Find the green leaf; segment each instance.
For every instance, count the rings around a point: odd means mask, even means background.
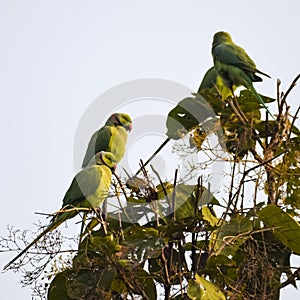
[[[251,105],[256,104],[254,103],[261,105],[259,101],[251,91],[247,89],[241,91],[239,96],[237,97],[238,99],[239,104],[242,105],[244,104],[251,103]],[[265,103],[270,103],[275,101],[275,99],[267,96],[261,95],[260,95],[264,102]]]
[[[298,222],[294,220],[291,216],[283,211],[276,205],[270,204],[257,213],[261,221],[263,221],[266,226],[273,229],[273,233],[275,237],[279,240],[286,246],[296,253],[296,254],[300,255],[300,227]]]
[[[290,205],[295,208],[300,209],[300,187],[295,188],[291,189],[290,196],[289,194],[285,200],[284,199],[284,204],[287,205],[289,204]],[[287,186],[289,187],[289,183]]]
[[[111,290],[120,294],[128,292],[127,291],[127,289],[125,284],[121,279],[115,278],[112,283],[111,286]]]
[[[268,96],[262,95],[260,94],[261,97],[264,102],[265,103],[269,103],[274,102],[277,100]]]
[[[186,98],[179,102],[177,106],[170,111],[167,118],[167,129],[168,127],[167,136],[170,138],[175,140],[180,138],[190,130],[210,117],[214,117],[215,115],[212,109],[206,100],[199,94],[195,94],[195,98],[190,97]]]
[[[203,96],[210,105],[216,114],[219,114],[222,110],[224,107],[224,102],[220,96],[213,92],[209,89],[206,88],[206,89],[201,90],[200,94]],[[197,98],[197,94],[195,94],[196,96]]]
[[[52,281],[48,290],[47,300],[71,300],[73,299],[68,296],[68,292],[67,288],[66,283],[69,277],[73,275],[75,271],[67,269],[60,273],[58,273]]]
[[[272,120],[268,120],[267,124],[266,121],[261,121],[253,125],[253,128],[257,130],[259,132],[259,136],[263,138],[270,137],[268,136],[273,136],[275,131],[276,131],[278,126],[277,122]]]
[[[161,250],[164,244],[162,240],[159,235],[159,231],[151,227],[147,227],[135,225],[124,229],[124,235],[125,239],[122,243],[128,250],[130,254],[132,261],[138,261],[140,262],[147,259],[151,257],[157,257],[161,252]]]
[[[212,227],[218,226],[217,225],[219,221],[219,219],[212,214],[210,210],[207,206],[203,206],[201,211],[203,216],[203,219],[209,222]]]
[[[195,300],[226,300],[225,296],[224,295],[220,289],[215,285],[197,274],[196,273],[195,280],[191,280],[189,281],[188,290],[188,295],[190,299]]]
[[[210,246],[213,247],[214,245],[214,251],[216,251],[216,254],[222,254],[226,256],[234,254],[239,248],[249,237],[249,235],[252,230],[252,223],[248,217],[238,215],[234,218],[233,218],[222,226],[221,229],[216,229],[210,242]]]
[[[148,240],[152,238],[157,238],[159,231],[151,227],[145,227],[137,225],[132,225],[134,226],[128,227],[124,230],[125,240],[126,241],[131,241],[142,240],[146,242]]]
[[[196,249],[205,250],[207,250],[207,241],[205,240],[198,240],[195,245]],[[193,244],[191,242],[187,242],[184,246],[184,249],[187,251],[191,251],[193,247]]]
[[[137,204],[143,204],[147,203],[147,201],[144,197],[140,197],[136,198],[137,197],[127,197],[127,202]]]
[[[114,268],[109,270],[108,269],[104,270],[101,272],[98,271],[99,275],[101,274],[101,276],[100,276],[97,284],[97,288],[101,288],[100,289],[105,291],[109,291],[112,283],[114,279],[116,274],[116,270]]]
[[[196,214],[194,213],[196,204],[197,186],[181,184],[179,184],[176,188],[176,192],[175,205],[176,209],[175,212],[176,216],[176,220],[181,220],[187,218],[192,217]],[[198,202],[198,207],[200,207],[207,204],[214,198],[212,194],[206,189],[203,186],[201,196]]]
[[[298,136],[300,136],[300,130],[295,126],[293,126],[291,131],[293,131],[291,132]]]
[[[95,294],[96,279],[94,275],[93,277],[93,272],[89,270],[85,270],[83,269],[78,271],[73,270],[75,271],[72,277],[68,278],[67,285],[68,290],[68,294],[71,298],[72,299],[77,299],[75,300],[83,299],[86,295],[91,293]]]
[[[80,270],[70,270],[73,271],[69,273],[66,282],[67,293],[70,298],[75,300],[86,299],[110,299],[111,292],[110,287],[112,283],[116,273],[116,269],[98,269],[96,273],[95,270],[87,269],[82,269]]]
[[[151,300],[155,300],[157,299],[157,295],[156,288],[153,278],[144,270],[143,269],[139,269],[135,271],[135,275],[143,292],[148,297],[145,299]]]
[[[232,284],[232,282],[236,279],[238,270],[237,265],[240,265],[233,259],[228,257],[221,254],[216,256],[214,255],[210,256],[207,262],[205,270],[206,272],[205,274],[209,275],[209,276],[211,280],[213,279],[215,283],[218,282],[219,286],[225,287],[225,284]]]

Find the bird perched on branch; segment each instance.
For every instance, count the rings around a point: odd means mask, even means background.
[[[76,216],[79,212],[80,208],[95,209],[99,208],[105,199],[107,198],[110,186],[112,174],[112,170],[115,170],[116,164],[114,154],[107,152],[99,152],[94,157],[89,165],[78,173],[73,180],[63,199],[63,204],[61,209],[53,218],[50,224],[46,228],[12,260],[3,268],[6,269],[26,252],[44,236],[44,235],[53,230],[67,220]]]
[[[128,135],[128,131],[131,131],[132,127],[132,121],[131,117],[127,114],[121,113],[115,113],[110,116],[105,125],[93,134],[88,145],[84,159],[83,158],[82,168],[85,168],[96,153],[102,151],[110,152],[114,154],[116,162],[120,162],[124,155]]]
[[[266,76],[270,78],[269,75],[257,69],[255,64],[253,61],[245,51],[244,49],[238,46],[233,42],[229,33],[221,31],[222,32],[218,32],[214,35],[212,47],[212,53],[214,64],[215,69],[227,87],[231,90],[233,95],[233,86],[243,86],[250,90],[255,96],[267,111],[274,120],[276,120],[274,116],[270,112],[261,97],[256,91],[253,85],[253,82],[261,82],[262,78],[255,74],[256,73]]]

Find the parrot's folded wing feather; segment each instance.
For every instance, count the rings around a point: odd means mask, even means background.
[[[102,151],[107,151],[109,142],[112,135],[111,126],[104,126],[93,134],[88,145],[84,159],[83,158],[82,168],[85,168],[89,163],[96,153]]]
[[[67,205],[71,205],[76,206],[77,204],[85,199],[96,191],[101,181],[101,172],[99,172],[99,168],[100,169],[107,166],[91,166],[86,168],[79,172],[73,180],[70,187],[67,191],[63,200],[63,208]]]
[[[254,62],[253,61],[242,48],[234,44],[220,44],[213,49],[213,54],[214,58],[220,61],[221,63],[236,66],[246,71],[252,72],[256,72],[256,67]]]

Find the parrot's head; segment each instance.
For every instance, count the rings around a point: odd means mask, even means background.
[[[116,169],[116,159],[114,155],[110,152],[101,151],[103,152],[97,152],[96,157],[98,154],[102,165],[104,164],[105,165],[111,169],[113,171],[117,170]]]
[[[99,165],[105,165],[111,169],[113,171],[115,171],[116,167],[116,161],[115,157],[112,153],[103,151],[96,153],[95,155],[90,161],[88,165],[88,166]]]
[[[226,32],[221,31],[216,33],[215,34],[213,38],[213,44],[212,46],[214,47],[222,43],[233,43],[231,38],[230,34]]]
[[[127,114],[123,113],[116,113],[112,114],[106,123],[106,125],[111,126],[120,126],[124,127],[127,131],[131,131],[132,129],[132,121],[131,117]]]

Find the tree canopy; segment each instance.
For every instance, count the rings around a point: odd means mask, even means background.
[[[300,278],[300,266],[290,266],[290,255],[300,256],[300,230],[299,219],[300,197],[300,132],[295,124],[299,111],[291,108],[288,100],[291,92],[300,76],[299,74],[286,92],[282,92],[278,81],[276,99],[262,96],[265,103],[277,103],[276,121],[262,118],[262,105],[249,90],[242,90],[239,95],[222,99],[221,95],[208,89],[194,94],[185,101],[184,115],[179,116],[177,108],[168,116],[176,122],[173,133],[174,143],[182,140],[190,151],[207,154],[208,160],[200,166],[191,165],[196,185],[187,184],[178,174],[178,170],[175,166],[173,182],[164,181],[152,166],[141,166],[142,171],[138,176],[120,177],[116,173],[111,188],[112,197],[106,201],[113,201],[118,208],[109,214],[104,206],[101,212],[90,213],[79,241],[75,236],[76,247],[65,250],[62,236],[56,231],[46,236],[29,254],[10,268],[24,272],[23,284],[33,285],[34,293],[50,300],[109,299],[202,299],[280,299],[280,290],[289,285],[295,285]],[[215,195],[211,193],[208,179],[197,171],[216,159],[223,160],[227,166],[226,181],[219,186],[222,193]],[[9,237],[1,237],[2,252],[20,248],[17,237],[23,234],[10,228]],[[226,156],[218,156],[208,142],[210,136],[215,136]],[[206,112],[203,106],[203,98],[209,107]],[[201,109],[201,117],[194,114]],[[24,234],[22,240],[26,243],[27,238]],[[38,286],[39,281],[46,285]],[[31,264],[30,270],[25,269]]]

